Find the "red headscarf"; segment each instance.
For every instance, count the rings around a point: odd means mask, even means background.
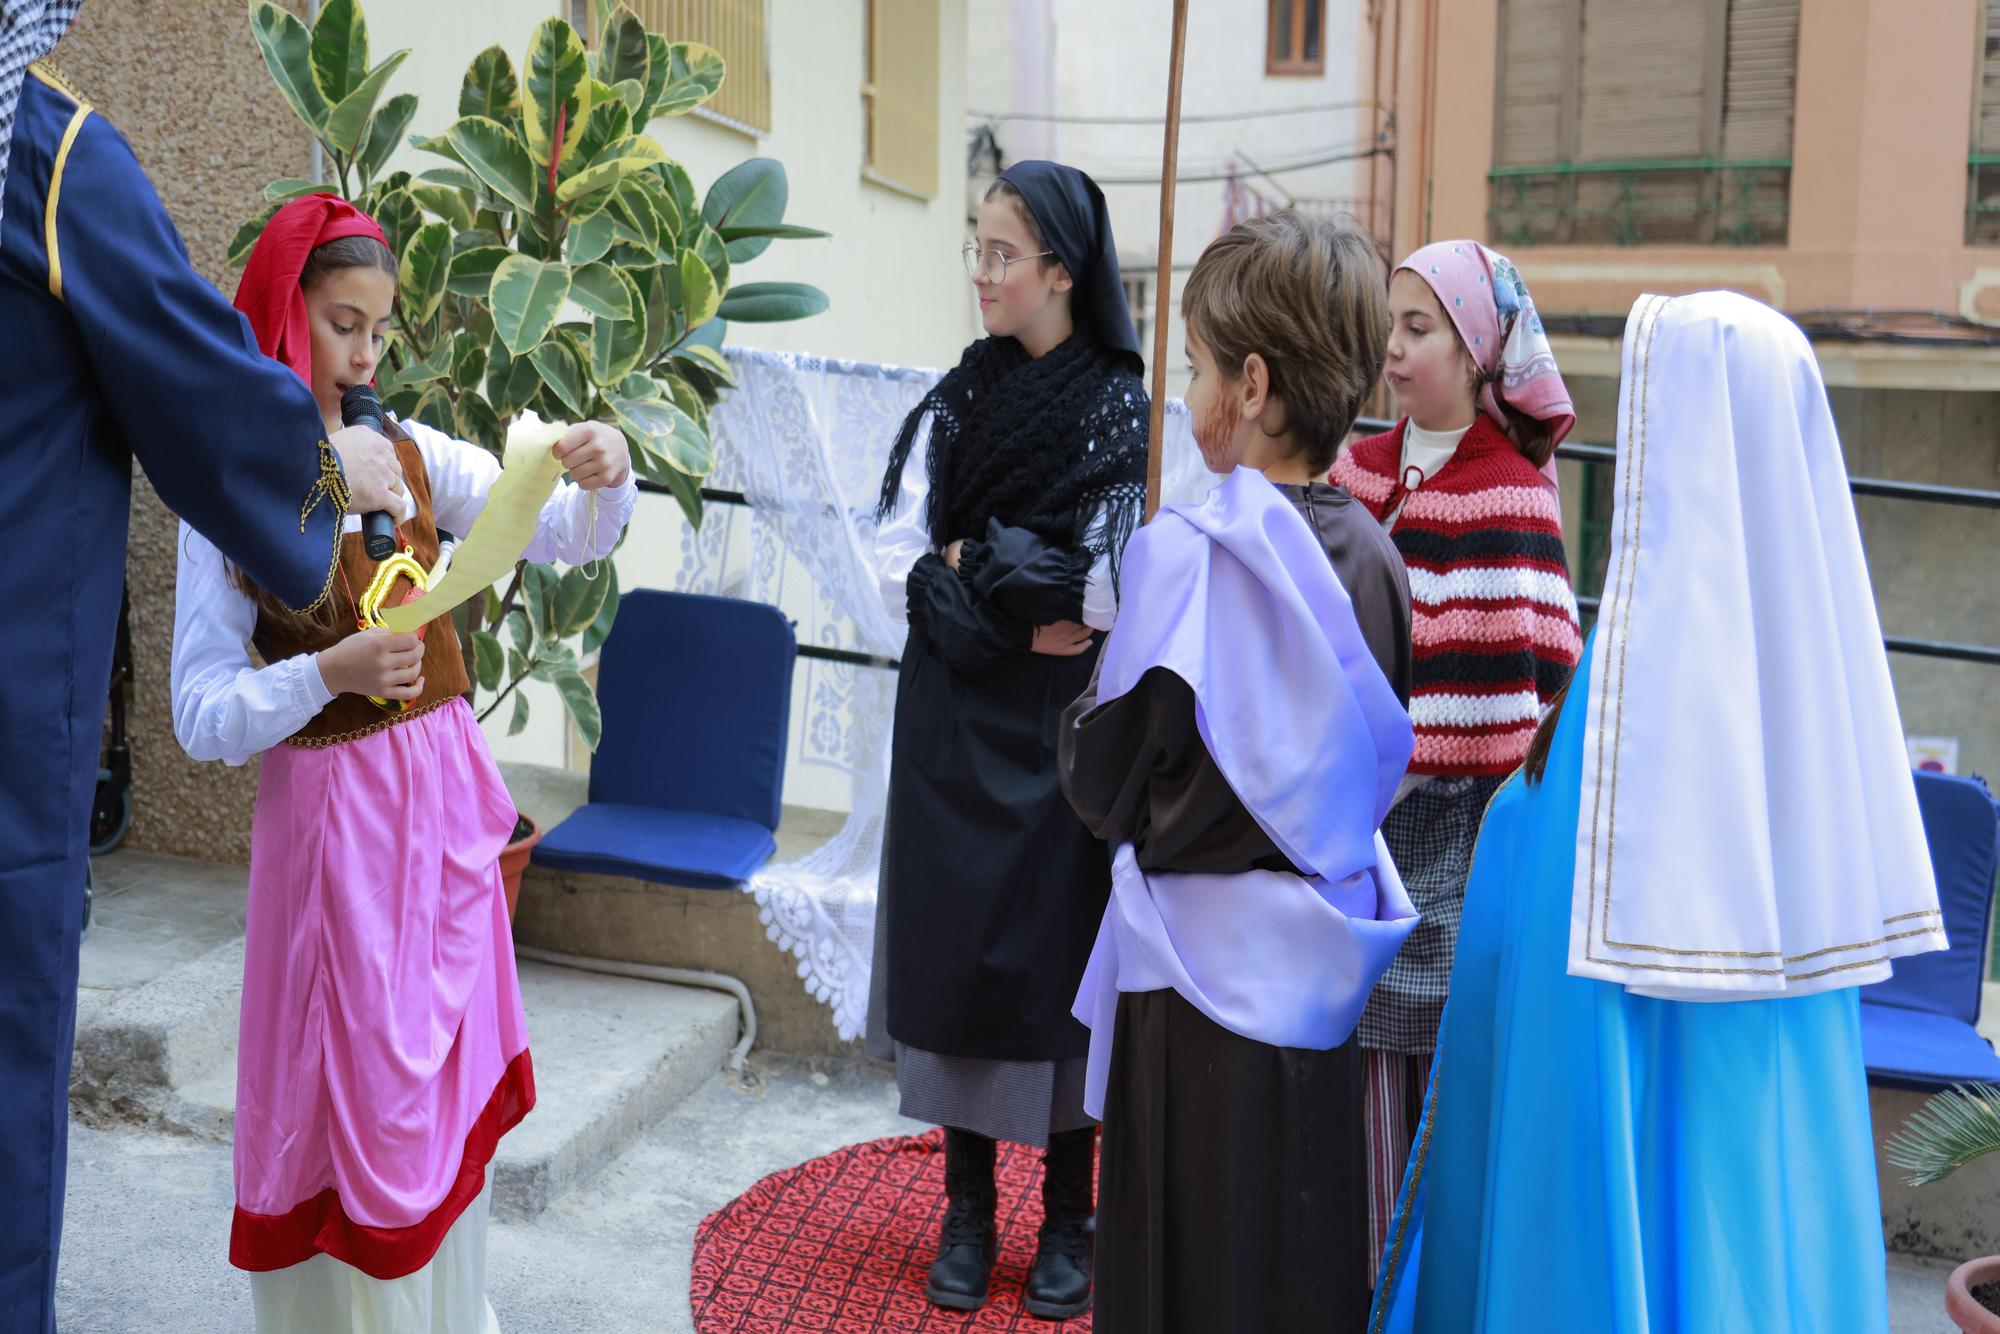
[[[234,301],[235,307],[247,316],[261,351],[291,368],[309,386],[313,381],[308,311],[299,281],[310,252],[317,246],[343,237],[366,236],[388,244],[386,237],[374,220],[334,194],[314,194],[295,199],[279,209],[264,229],[247,264]]]

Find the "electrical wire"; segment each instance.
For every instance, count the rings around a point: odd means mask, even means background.
[[[1353,101],[1297,107],[1271,108],[1204,114],[1183,114],[1182,123],[1222,123],[1273,118],[1288,115],[1358,110],[1387,110],[1381,104],[1371,101]],[[1093,125],[1164,125],[1164,116],[1094,116],[1045,113],[984,111],[968,109],[966,113],[969,118],[997,121],[1022,121],[1042,123]]]
[[[1383,156],[1393,156],[1392,149],[1377,146],[1270,165],[1257,174],[1269,175]],[[1223,170],[1203,173],[1177,175],[1177,183],[1181,185],[1223,181],[1251,174],[1240,170]],[[1158,175],[1125,177],[1104,176],[1093,173],[1093,177],[1100,186],[1157,186],[1163,183]]]

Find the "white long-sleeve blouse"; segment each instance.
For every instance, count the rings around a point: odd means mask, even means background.
[[[223,555],[184,522],[180,525],[171,678],[176,736],[191,758],[239,765],[296,733],[333,699],[320,674],[316,654],[304,654],[257,668],[249,648],[258,613],[250,596],[232,584]],[[541,509],[537,530],[524,555],[528,561],[578,564],[610,554],[636,503],[636,485],[630,476],[619,486],[588,493],[565,479]],[[421,454],[428,480],[435,526],[461,536],[471,530],[501,469],[491,452],[417,422],[402,422]],[[359,530],[359,516],[349,515],[345,531]]]

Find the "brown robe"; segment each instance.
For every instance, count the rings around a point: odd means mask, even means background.
[[[1170,1334],[1255,1329],[1261,1334],[1358,1329],[1365,1322],[1370,1291],[1362,1055],[1352,1042],[1330,1051],[1277,1048],[1228,1032],[1169,989],[1119,997],[1101,1155],[1094,1327],[1101,1334]],[[1113,844],[1129,841],[1144,870],[1230,874],[1256,869],[1297,871],[1236,797],[1196,730],[1193,689],[1165,669],[1153,669],[1120,699],[1099,706],[1096,681],[1064,714],[1059,754],[1065,792],[1091,832]],[[1405,565],[1377,522],[1343,490],[1322,484],[1279,488],[1313,524],[1353,604],[1364,637],[1401,701],[1407,703],[1411,681],[1410,600]]]

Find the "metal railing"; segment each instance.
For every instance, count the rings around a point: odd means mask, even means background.
[[[1591,244],[1640,245],[1651,243],[1750,245],[1782,243],[1788,232],[1790,159],[1677,158],[1606,162],[1573,162],[1497,167],[1488,172],[1490,232],[1513,246],[1540,244]]]
[[[1850,490],[1857,496],[2000,511],[2000,491],[1850,476]],[[1887,651],[1916,656],[2000,666],[2000,647],[1887,635],[1883,636]],[[801,657],[840,663],[896,669],[899,665],[894,659],[854,650],[802,643],[797,648]],[[1617,452],[1611,445],[1566,442],[1557,449],[1556,458],[1591,466],[1612,466]],[[700,493],[704,502],[752,508],[751,500],[743,492],[704,487]],[[1379,433],[1396,425],[1389,419],[1363,418],[1354,423],[1356,432]],[[1597,596],[1578,594],[1578,610],[1594,614],[1601,602]],[[641,479],[637,489],[650,494],[671,495],[666,487]]]

